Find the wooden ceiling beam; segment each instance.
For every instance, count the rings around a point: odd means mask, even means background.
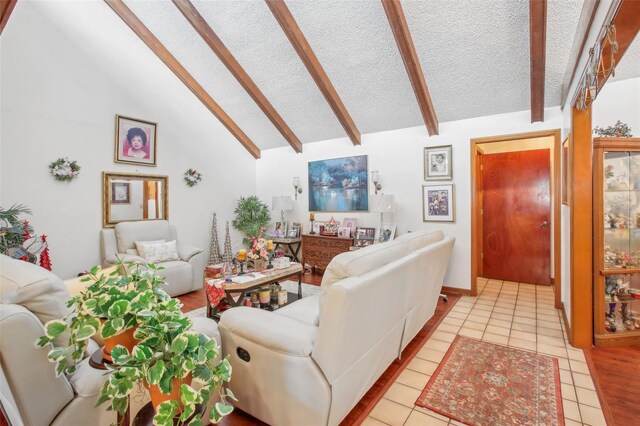
[[[5,27],[14,8],[18,0],[0,0],[0,35],[1,35]]]
[[[216,55],[261,109],[286,140],[297,153],[302,152],[302,144],[298,138],[293,132],[236,59],[191,2],[190,0],[172,0],[175,5]]]
[[[354,145],[359,145],[361,138],[360,132],[356,126],[319,61],[288,8],[283,0],[264,0],[285,33],[328,103]]]
[[[546,52],[547,0],[530,0],[529,8],[530,14],[530,91],[531,113],[531,123],[544,121],[545,74]]]
[[[195,79],[168,50],[129,8],[125,4],[122,0],[104,0],[114,11],[138,36],[167,66],[191,91],[220,121],[249,152],[256,159],[260,158],[260,150],[228,115],[224,111]]]
[[[439,124],[424,76],[403,10],[399,0],[381,0],[408,75],[429,135],[438,135],[439,131]]]

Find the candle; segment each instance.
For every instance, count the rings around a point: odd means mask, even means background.
[[[310,212],[310,221],[314,221],[315,219],[314,212]]]
[[[238,251],[238,257],[237,255],[238,261],[242,262],[245,261],[246,257],[246,250],[244,249],[242,249]]]
[[[271,240],[267,240],[267,250],[272,251],[273,249],[273,241]]]

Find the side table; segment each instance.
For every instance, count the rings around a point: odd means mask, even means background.
[[[112,363],[103,358],[102,351],[102,347],[93,352],[89,360],[89,365],[93,368],[100,370],[107,370],[106,364],[110,364]],[[124,415],[120,415],[120,413],[117,413],[117,425],[124,425],[128,426],[130,423],[130,406],[127,402],[127,407]]]
[[[292,260],[295,262],[299,262],[298,254],[300,250],[301,244],[301,238],[273,238],[272,240],[275,245],[274,247],[274,251],[281,245],[285,245],[289,250],[293,258]]]

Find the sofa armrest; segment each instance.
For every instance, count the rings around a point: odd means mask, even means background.
[[[105,257],[105,263],[109,265],[113,265],[121,261],[126,265],[130,263],[140,263],[144,265],[147,263],[145,259],[141,257],[136,255],[132,255],[124,253],[114,253]]]
[[[238,307],[225,311],[221,316],[219,326],[221,334],[229,333],[237,335],[249,341],[273,351],[293,356],[308,357],[311,353],[315,343],[318,327],[287,317],[274,314],[263,310],[246,307]]]
[[[192,257],[198,254],[203,252],[203,250],[194,246],[178,246],[177,248],[180,259],[184,261],[189,262]]]

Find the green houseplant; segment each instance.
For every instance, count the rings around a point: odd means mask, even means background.
[[[116,270],[107,275],[102,274],[99,266],[94,267],[82,281],[92,282],[79,294],[71,298],[67,303],[67,307],[72,308],[68,315],[60,319],[50,321],[45,324],[45,335],[36,342],[41,347],[54,342],[57,337],[68,334],[67,345],[55,347],[48,354],[49,359],[56,364],[56,372],[59,376],[64,373],[71,374],[75,373],[77,363],[82,360],[90,338],[97,334],[104,339],[109,339],[126,332],[136,325],[138,312],[153,310],[158,303],[170,300],[170,296],[159,287],[165,285],[165,281],[154,273],[161,268],[149,263],[144,267],[137,265],[129,265],[127,270],[122,263],[118,263],[118,268],[123,268],[127,273],[122,275]]]
[[[241,232],[245,235],[243,243],[250,247],[252,239],[256,238],[260,233],[262,228],[266,227],[269,223],[271,219],[268,206],[264,203],[256,196],[251,196],[247,197],[241,197],[238,202],[234,211],[235,217],[232,223],[235,229]]]
[[[219,350],[215,340],[193,330],[191,320],[180,312],[181,304],[177,299],[159,303],[156,310],[145,310],[138,313],[138,327],[134,335],[139,341],[131,351],[119,345],[113,349],[112,354],[115,366],[107,367],[114,372],[103,385],[98,404],[111,400],[110,408],[122,413],[126,409],[128,396],[136,382],[142,380],[150,391],[155,410],[154,425],[172,425],[176,416],[179,424],[200,425],[202,420],[197,416],[189,420],[196,410],[196,404],[206,404],[214,390],[218,389],[221,399],[211,408],[208,418],[215,423],[234,409],[226,401],[227,397],[235,399],[233,393],[221,385],[231,379],[231,367],[227,359],[215,363]],[[191,378],[202,384],[198,389],[191,386]],[[153,400],[159,395],[160,400]]]

